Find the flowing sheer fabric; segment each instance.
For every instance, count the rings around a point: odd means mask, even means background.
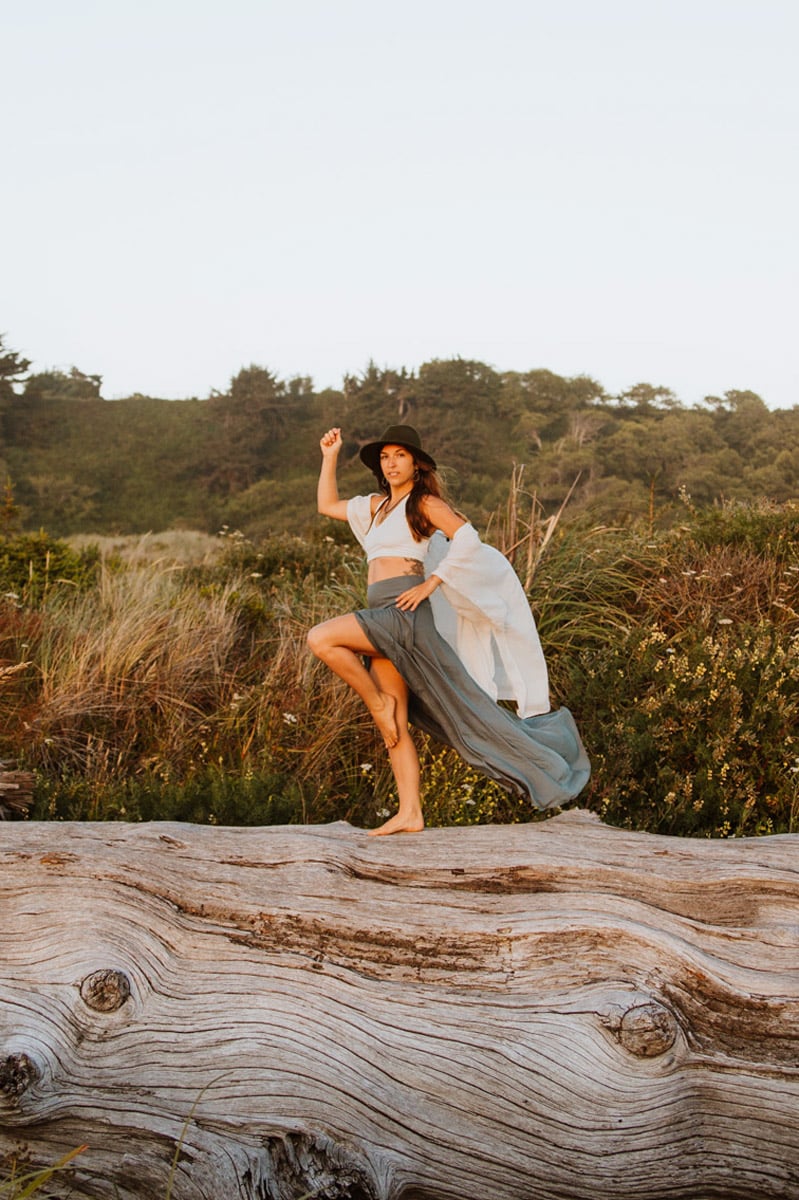
[[[473,678],[447,640],[437,630],[429,600],[422,603],[413,613],[400,611],[395,605],[396,597],[414,582],[405,575],[375,584],[368,589],[368,608],[355,614],[374,647],[395,665],[410,690],[410,722],[458,751],[465,761],[540,810],[560,806],[575,798],[589,780],[590,766],[571,712],[566,707],[522,718],[499,705]]]

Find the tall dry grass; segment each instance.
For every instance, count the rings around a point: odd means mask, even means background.
[[[175,571],[137,567],[123,572],[101,569],[96,589],[77,597],[60,594],[50,600],[39,635],[29,647],[37,668],[38,709],[29,724],[31,740],[37,751],[37,765],[45,769],[112,765],[118,771],[137,767],[145,745],[152,759],[179,763],[190,749],[205,718],[223,701],[235,671],[234,654],[241,645],[241,629],[232,601],[236,584],[204,594],[184,587]]]
[[[190,566],[217,561],[224,552],[224,543],[219,537],[197,530],[170,529],[141,535],[99,535],[75,534],[66,539],[68,545],[79,552],[95,548],[103,561],[129,566],[149,565],[154,566]]]
[[[36,604],[11,596],[0,600],[0,755],[38,772],[36,816],[170,818],[238,823],[344,819],[375,825],[391,809],[393,786],[383,746],[359,700],[306,651],[306,631],[320,620],[364,605],[365,572],[358,553],[321,536],[316,543],[278,537],[258,547],[229,536],[221,554],[191,566],[161,557],[109,555],[100,563],[93,587],[39,590]],[[799,512],[793,509],[731,510],[708,516],[687,511],[684,523],[670,530],[594,528],[544,516],[515,480],[515,519],[498,532],[533,570],[529,594],[549,662],[554,699],[573,708],[595,767],[582,801],[613,821],[642,828],[716,835],[795,828],[799,778]],[[454,753],[419,737],[429,823],[530,819],[531,812],[463,764]]]
[[[7,751],[36,769],[50,788],[81,799],[70,815],[132,815],[133,780],[180,789],[213,778],[217,792],[222,775],[257,788],[258,781],[293,792],[295,818],[329,819],[354,813],[353,804],[366,799],[370,821],[384,803],[389,782],[374,729],[357,699],[308,653],[305,638],[310,626],[340,610],[362,605],[363,579],[343,561],[340,576],[321,582],[312,575],[280,579],[237,568],[190,576],[179,566],[131,558],[123,569],[115,555],[101,563],[95,587],[86,592],[53,591],[38,611],[29,611],[15,598],[5,598],[0,626],[0,654],[6,662],[0,693]]]

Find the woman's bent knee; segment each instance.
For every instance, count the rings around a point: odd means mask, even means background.
[[[315,656],[324,660],[333,652],[343,648],[357,654],[373,655],[376,651],[364,634],[354,616],[347,616],[326,621],[311,628],[306,636],[307,645]]]
[[[321,652],[325,643],[325,639],[322,633],[322,626],[318,625],[313,627],[308,631],[306,640],[309,650],[317,657],[321,657]]]

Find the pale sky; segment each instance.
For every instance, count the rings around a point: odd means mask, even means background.
[[[250,362],[334,388],[367,365],[414,368],[431,358],[474,357],[504,371],[546,368],[563,375],[590,374],[613,393],[640,381],[671,387],[686,404],[731,388],[755,390],[774,408],[798,404],[799,2],[793,0],[233,0],[0,0],[0,127],[2,131],[0,333],[39,370],[72,366],[102,375],[108,399],[137,392],[168,398],[208,395]]]

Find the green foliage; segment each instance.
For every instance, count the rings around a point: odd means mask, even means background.
[[[553,660],[553,672],[557,677],[557,660],[605,643],[629,628],[644,580],[649,578],[662,560],[662,552],[646,531],[613,529],[567,524],[560,526],[535,574],[530,594],[531,603],[542,640]]]
[[[134,821],[171,820],[202,824],[248,826],[302,823],[305,813],[302,793],[292,779],[286,775],[259,773],[251,769],[235,771],[205,763],[195,772],[178,779],[150,772],[129,776],[95,776],[72,772],[59,775],[38,774],[30,817],[40,820],[113,820]]]
[[[354,539],[350,536],[344,546],[330,535],[322,534],[311,540],[288,534],[270,536],[256,543],[237,530],[231,531],[224,527],[220,535],[225,541],[225,551],[213,571],[219,578],[237,572],[252,579],[261,579],[272,586],[277,586],[289,579],[297,581],[309,576],[320,582],[328,583],[336,571],[360,561],[360,552],[354,556]]]
[[[7,349],[5,345],[5,335],[0,334],[0,401],[15,397],[15,385],[19,384],[23,379],[30,366],[30,361],[20,357],[16,352]]]
[[[694,631],[671,641],[661,629],[637,630],[621,643],[587,657],[574,683],[580,690],[580,710],[584,715],[584,732],[591,745],[597,781],[592,797],[602,815],[612,822],[664,833],[730,835],[769,833],[797,828],[799,811],[799,648],[794,640],[786,644],[768,627],[735,633],[728,630],[699,638]]]
[[[139,396],[125,401],[90,404],[65,404],[47,401],[31,406],[16,405],[6,412],[7,442],[6,461],[20,505],[29,512],[28,525],[43,526],[58,537],[78,533],[138,533],[184,525],[216,532],[220,522],[220,506],[208,483],[215,468],[217,433],[207,420],[208,406],[195,401],[161,401]]]
[[[248,488],[260,478],[262,465],[285,433],[292,409],[299,398],[290,393],[285,384],[265,368],[254,365],[241,370],[232,380],[227,394],[213,393],[207,405],[206,419],[214,430],[212,457],[204,467],[205,486],[213,494],[230,495]]]
[[[799,548],[796,505],[733,506],[692,514],[685,524],[660,536],[651,546],[653,554],[648,563],[637,553],[636,601],[629,606],[630,621],[559,662],[568,672],[564,690],[577,697],[582,729],[595,766],[589,801],[609,820],[658,832],[701,833],[719,836],[793,830],[799,821]]]
[[[34,534],[22,534],[0,537],[0,592],[7,598],[28,605],[40,604],[54,589],[68,587],[85,590],[95,582],[99,554],[94,546],[77,552],[68,545],[40,531]]]
[[[429,753],[424,764],[422,797],[425,820],[429,826],[454,826],[493,823],[515,823],[530,819],[532,814],[524,808],[495,782],[486,778],[467,764],[450,748],[431,750],[428,742]],[[389,814],[385,811],[379,814],[383,820]]]
[[[368,366],[361,375],[345,377],[343,388],[316,393],[309,378],[282,380],[267,368],[253,363],[232,376],[228,389],[201,400],[165,401],[138,395],[114,402],[100,401],[100,377],[77,370],[37,372],[26,379],[22,396],[16,393],[29,364],[10,353],[0,354],[0,408],[4,471],[9,471],[25,526],[64,536],[76,533],[114,534],[180,527],[216,532],[223,523],[258,538],[281,533],[304,534],[313,520],[319,434],[332,423],[344,428],[345,444],[341,464],[342,495],[365,490],[372,484],[357,457],[359,446],[397,420],[416,424],[435,453],[456,503],[480,526],[502,499],[513,463],[525,462],[545,511],[553,512],[578,480],[569,508],[609,525],[647,520],[651,528],[664,527],[680,516],[679,491],[685,488],[699,507],[724,499],[751,502],[763,496],[781,504],[799,491],[799,408],[772,413],[755,393],[734,390],[688,409],[665,387],[639,382],[613,398],[590,376],[566,378],[549,371],[501,372],[484,363],[464,359],[434,360],[413,371]]]
[[[697,546],[706,549],[722,545],[744,547],[758,555],[771,557],[780,564],[799,562],[799,502],[792,501],[779,505],[762,500],[754,504],[734,503],[702,510],[692,509],[690,535]]]
[[[20,517],[20,510],[15,500],[10,479],[6,479],[0,498],[0,537],[6,537],[12,533],[17,531]]]
[[[23,398],[26,403],[71,400],[85,401],[99,400],[102,378],[98,375],[88,375],[73,366],[69,372],[53,370],[29,375],[25,383]]]

